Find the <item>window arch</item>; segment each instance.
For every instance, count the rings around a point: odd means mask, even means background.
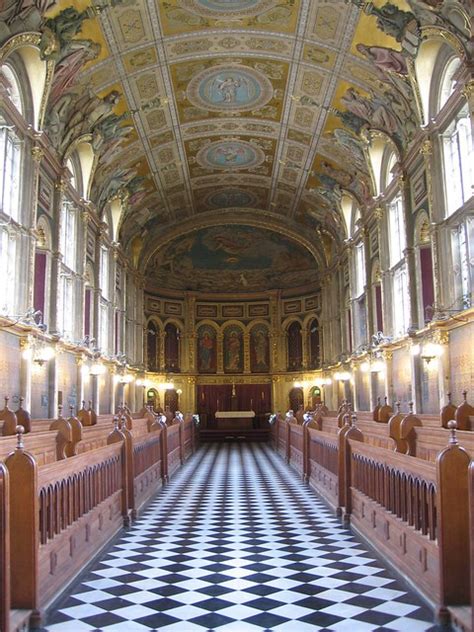
[[[461,109],[453,116],[441,134],[441,141],[443,160],[445,190],[446,216],[451,215],[460,208],[470,199],[472,183],[474,178],[474,155],[472,147],[472,133],[471,120],[468,106],[466,102]]]

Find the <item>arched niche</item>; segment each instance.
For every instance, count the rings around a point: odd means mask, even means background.
[[[200,325],[197,329],[197,368],[199,373],[212,374],[217,372],[217,332],[214,326],[208,323]]]
[[[164,405],[165,411],[170,411],[174,415],[179,408],[179,397],[176,389],[166,389],[164,393]]]
[[[295,414],[300,408],[300,407],[304,406],[304,393],[303,388],[299,387],[293,387],[289,392],[289,407]]]

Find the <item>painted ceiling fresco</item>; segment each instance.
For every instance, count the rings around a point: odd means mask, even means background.
[[[205,228],[177,238],[159,250],[149,263],[147,275],[159,287],[177,290],[216,292],[244,292],[259,291],[263,288],[270,289],[283,289],[307,285],[315,282],[317,275],[316,263],[312,255],[297,243],[273,232],[243,225],[206,227]]]
[[[341,192],[349,192],[360,206],[372,201],[374,192],[366,158],[366,133],[369,128],[387,134],[402,153],[408,151],[421,121],[412,64],[425,32],[434,26],[468,46],[470,0],[188,0],[8,0],[0,4],[0,46],[22,31],[37,33],[42,58],[55,65],[44,127],[61,157],[80,135],[89,129],[98,162],[90,197],[101,206],[118,194],[127,202],[119,237],[124,247],[141,251],[143,266],[182,224],[195,230],[205,225],[221,223],[221,211],[233,209],[242,225],[258,216],[281,232],[304,235],[327,261],[327,239],[341,244],[345,237],[340,208]]]

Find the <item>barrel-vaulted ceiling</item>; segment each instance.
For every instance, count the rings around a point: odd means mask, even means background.
[[[350,192],[362,206],[372,199],[372,185],[364,153],[363,131],[370,126],[388,134],[399,148],[407,147],[419,125],[409,70],[421,38],[421,27],[446,24],[448,30],[462,32],[462,19],[445,21],[444,0],[377,0],[368,3],[361,0],[92,0],[26,0],[5,4],[15,6],[5,22],[13,33],[23,29],[42,32],[42,55],[56,63],[45,128],[62,153],[77,133],[78,117],[92,122],[92,142],[101,153],[90,196],[100,205],[118,193],[126,195],[127,209],[121,220],[120,241],[152,271],[166,248],[192,232],[235,224],[273,232],[294,241],[301,238],[303,247],[314,256],[319,265],[327,263],[338,240],[344,239],[343,217],[338,208],[342,191]],[[453,2],[461,7],[469,2]]]

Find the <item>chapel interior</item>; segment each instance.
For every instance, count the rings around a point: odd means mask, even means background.
[[[256,477],[265,462],[282,489],[297,475],[345,527],[353,529],[429,606],[436,621],[464,632],[474,629],[474,304],[474,162],[473,141],[474,91],[473,4],[468,0],[5,0],[0,6],[0,399],[6,403],[0,413],[0,631],[9,632],[47,626],[46,612],[106,544],[139,519],[160,488],[177,484],[176,502],[204,476],[214,490],[209,461],[233,463],[238,453]],[[300,613],[284,623],[235,619],[233,628],[183,619],[180,630],[314,630],[326,627]],[[50,630],[109,629],[179,629],[130,617],[124,625],[60,620]],[[384,629],[423,630],[410,620]],[[378,629],[369,617],[352,630]],[[326,622],[328,629],[347,630],[339,620]],[[252,477],[245,478],[244,493],[251,494]],[[193,470],[188,482],[179,489],[180,477]]]

